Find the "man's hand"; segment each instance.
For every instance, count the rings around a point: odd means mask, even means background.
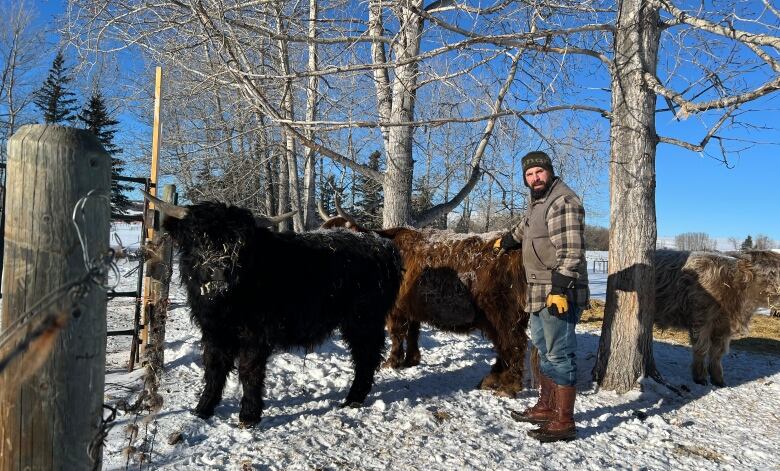
[[[575,278],[566,276],[558,272],[554,271],[552,274],[552,288],[546,299],[546,305],[551,315],[558,316],[564,316],[569,311],[567,292],[574,287],[576,282]]]
[[[494,250],[498,250],[505,251],[517,249],[521,246],[521,243],[516,241],[510,232],[508,232],[500,238],[495,241],[493,246]]]
[[[563,316],[567,313],[568,309],[568,297],[564,294],[554,294],[552,291],[547,297],[546,301],[546,305],[550,314],[554,316]]]

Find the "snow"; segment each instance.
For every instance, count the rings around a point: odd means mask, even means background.
[[[578,397],[574,414],[580,431],[576,442],[541,444],[525,434],[532,426],[513,422],[508,411],[533,405],[536,393],[526,389],[516,398],[498,397],[474,387],[489,369],[493,357],[489,342],[476,333],[464,337],[425,328],[422,333],[422,365],[399,371],[382,369],[377,373],[376,384],[362,409],[340,408],[353,373],[345,347],[337,335],[309,354],[299,351],[272,356],[267,379],[264,418],[255,429],[240,428],[237,420],[242,389],[234,373],[230,377],[214,417],[204,421],[191,414],[201,389],[200,333],[190,322],[184,291],[174,274],[166,336],[165,369],[160,389],[164,402],[157,414],[119,413],[105,443],[103,469],[222,470],[395,469],[400,470],[633,469],[780,469],[780,356],[733,351],[723,358],[728,387],[698,386],[690,380],[690,348],[656,341],[654,347],[656,362],[668,382],[683,389],[681,397],[651,380],[642,381],[642,388],[623,395],[597,390],[589,378],[598,345],[598,334],[578,327]],[[132,403],[142,387],[141,369],[128,374],[129,339],[114,336],[108,339],[106,404]],[[132,301],[113,300],[109,304],[109,328],[125,328],[132,323]],[[590,273],[592,295],[603,298],[607,275]],[[131,288],[137,280],[132,276],[121,279],[120,289]],[[125,274],[136,264],[122,261],[120,270]],[[127,434],[137,425],[137,438]]]

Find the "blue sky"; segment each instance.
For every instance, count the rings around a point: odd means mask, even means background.
[[[658,144],[656,157],[656,201],[657,231],[659,238],[671,238],[684,232],[703,232],[716,239],[721,239],[720,249],[729,249],[733,247],[724,244],[727,237],[735,237],[741,241],[748,235],[764,234],[780,244],[780,131],[780,112],[780,91],[751,106],[759,110],[750,119],[751,124],[760,128],[752,131],[731,130],[723,134],[746,142],[729,141],[729,146],[746,148],[728,156],[728,166],[712,157],[720,158],[718,141],[711,141],[704,154],[690,151],[677,146]],[[707,131],[694,116],[685,122],[677,122],[667,114],[658,114],[656,122],[658,134],[684,139],[693,143],[699,142]],[[603,210],[593,211],[587,222],[594,225],[608,226],[608,175],[604,175],[601,203]]]
[[[741,146],[750,147],[729,157],[729,167],[712,158],[671,145],[659,145],[656,158],[657,183],[656,192],[656,206],[659,236],[671,236],[685,232],[704,232],[715,238],[735,237],[742,239],[748,235],[763,234],[780,243],[780,211],[778,207],[780,186],[780,131],[777,127],[779,115],[776,110],[780,105],[780,94],[776,93],[751,105],[752,109],[763,108],[751,117],[751,123],[764,128],[750,131],[730,131],[725,135],[746,140]],[[659,134],[680,124],[659,115],[657,124]],[[704,129],[688,130],[684,133],[693,143],[699,141],[704,134]],[[711,142],[707,149],[707,154],[719,157],[718,142]],[[747,141],[776,144],[751,144]]]
[[[750,123],[764,129],[728,131],[728,136],[766,144],[744,144],[745,150],[729,156],[729,167],[710,157],[674,146],[662,144],[658,146],[656,204],[659,237],[669,237],[686,232],[704,232],[714,238],[724,239],[731,236],[742,240],[748,235],[763,234],[780,243],[780,210],[778,206],[780,186],[780,134],[778,128],[780,101],[780,91],[749,106],[757,112],[751,114]],[[658,134],[669,135],[697,143],[707,131],[695,116],[684,122],[677,122],[666,112],[657,117]],[[64,3],[60,0],[37,2],[42,22],[50,23],[52,15],[62,12]],[[598,215],[589,218],[589,224],[608,226],[608,175],[604,175],[603,202]],[[718,156],[718,142],[712,141],[705,153]]]

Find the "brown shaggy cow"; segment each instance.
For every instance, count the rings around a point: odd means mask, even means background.
[[[746,252],[735,257],[717,253],[658,250],[655,255],[656,285],[656,307],[655,324],[661,328],[675,327],[688,329],[693,351],[692,373],[694,381],[700,384],[706,384],[708,371],[713,385],[725,386],[721,358],[728,350],[731,338],[736,334],[746,332],[751,318],[757,308],[763,306],[773,308],[780,306],[780,254],[764,251]],[[705,360],[708,356],[708,363],[705,369]]]
[[[374,232],[393,241],[399,249],[404,264],[404,274],[395,306],[388,316],[387,325],[392,344],[390,353],[383,366],[397,368],[414,366],[420,363],[421,356],[418,343],[421,321],[444,331],[463,333],[479,330],[492,342],[497,355],[490,372],[479,384],[480,389],[490,389],[501,395],[513,396],[523,389],[522,384],[527,337],[526,329],[530,316],[524,311],[526,284],[520,250],[497,255],[491,246],[496,237],[466,236],[439,230],[417,230],[409,228],[393,228]],[[349,227],[358,231],[367,231],[343,215],[325,220],[322,228]]]

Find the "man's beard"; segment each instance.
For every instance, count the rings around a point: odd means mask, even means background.
[[[531,197],[534,201],[535,200],[542,198],[546,193],[549,187],[549,183],[545,183],[541,188],[537,190],[538,189],[531,188]]]

